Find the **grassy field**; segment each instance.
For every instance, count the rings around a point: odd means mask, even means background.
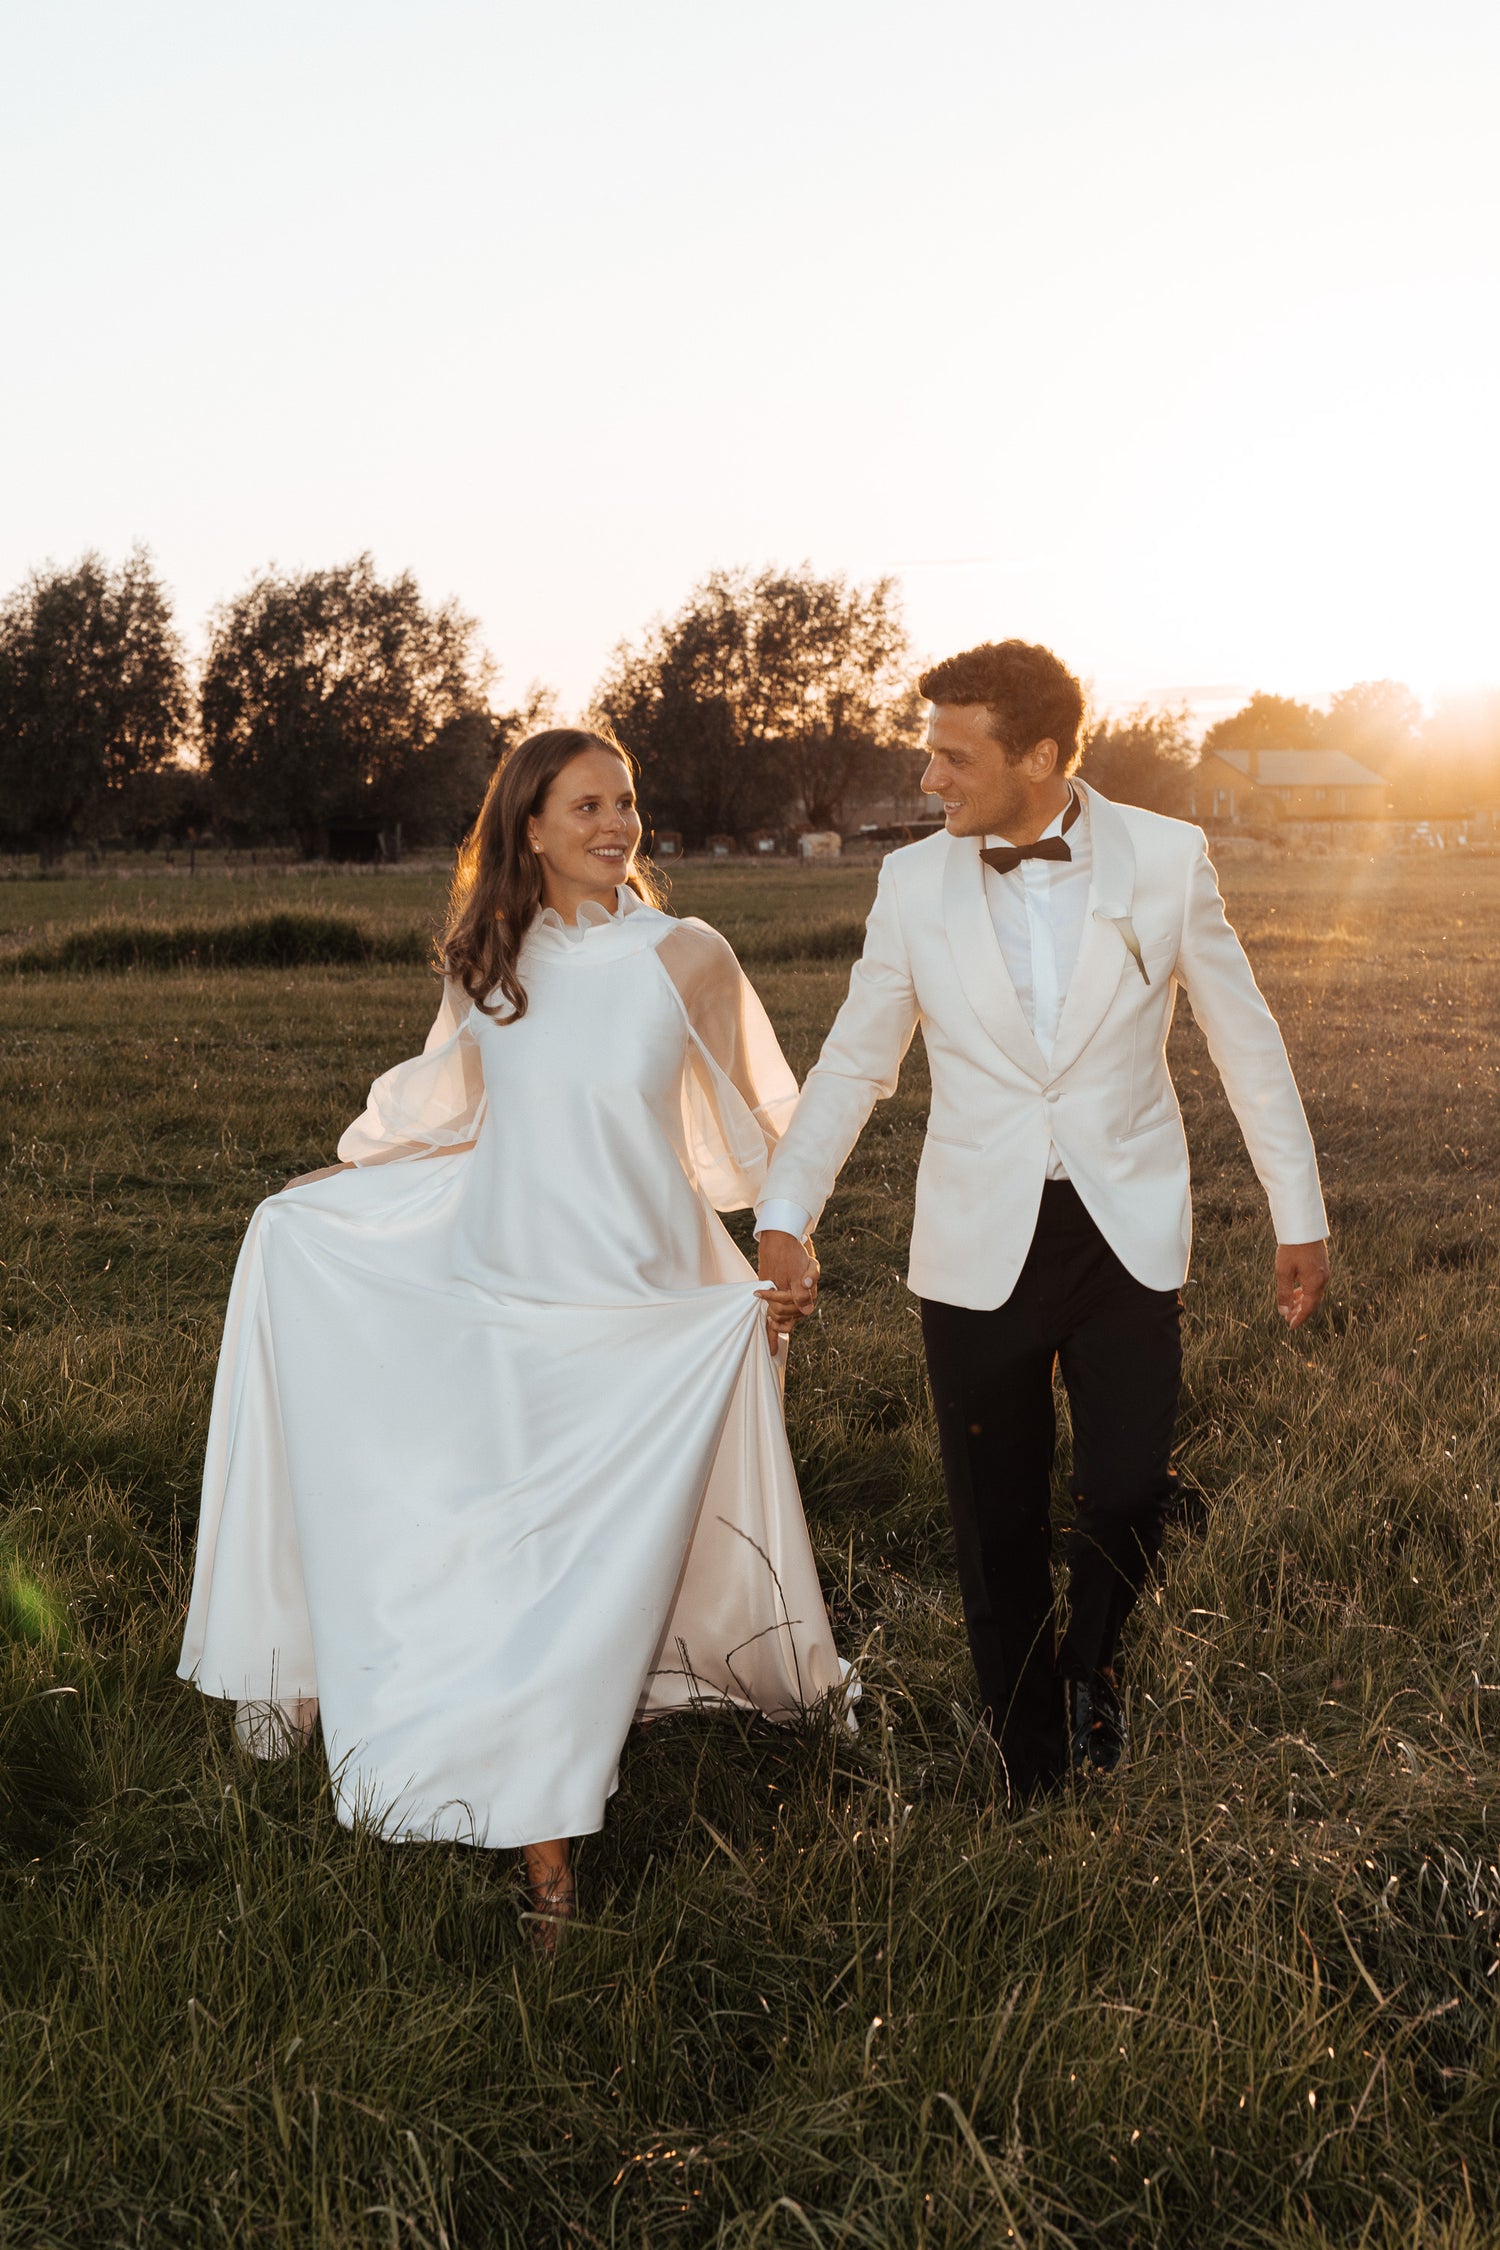
[[[221,1305],[244,1219],[268,1186],[325,1158],[374,1073],[420,1041],[434,993],[416,964],[18,973],[5,954],[63,961],[70,930],[315,910],[393,938],[431,926],[440,876],[0,884],[0,1101],[4,1122],[0,1763],[0,2245],[381,2245],[397,2250],[699,2245],[954,2250],[961,2245],[1467,2245],[1500,2241],[1500,1802],[1500,1653],[1494,1188],[1500,863],[1326,862],[1231,871],[1229,899],[1286,1032],[1321,1148],[1337,1241],[1329,1311],[1295,1338],[1272,1318],[1271,1239],[1255,1183],[1187,1010],[1173,1038],[1199,1182],[1181,1460],[1202,1496],[1134,1625],[1128,1665],[1138,1752],[1121,1785],[1010,1818],[974,1713],[912,1307],[899,1278],[926,1093],[920,1055],[866,1133],[821,1233],[826,1310],[793,1350],[792,1436],[838,1634],[866,1678],[860,1737],[685,1718],[631,1741],[607,1831],[580,1852],[586,1921],[550,1971],[528,1954],[509,1862],[451,1847],[387,1847],[336,1828],[318,1753],[262,1768],[236,1754],[226,1716],[173,1679]],[[800,1072],[837,1006],[871,871],[687,867],[675,895],[739,944]]]

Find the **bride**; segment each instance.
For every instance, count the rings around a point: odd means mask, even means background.
[[[760,1003],[721,936],[660,911],[649,869],[635,862],[642,829],[628,756],[609,736],[562,728],[534,736],[501,762],[459,861],[443,945],[444,996],[422,1055],[385,1073],[339,1144],[340,1164],[298,1178],[254,1213],[234,1277],[213,1406],[182,1676],[237,1704],[236,1729],[249,1749],[270,1756],[322,1726],[341,1821],[369,1820],[387,1837],[522,1848],[544,1950],[574,1903],[569,1839],[600,1829],[629,1724],[670,1710],[728,1702],[786,1720],[843,1687],[782,1422],[784,1339],[800,1310],[788,1296],[767,1298],[715,1213],[752,1204],[797,1090]]]

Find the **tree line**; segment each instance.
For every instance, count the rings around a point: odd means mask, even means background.
[[[70,843],[180,839],[212,833],[229,842],[286,842],[321,853],[339,827],[393,834],[399,824],[417,841],[449,841],[470,820],[496,755],[538,710],[494,712],[486,697],[491,675],[472,620],[453,604],[431,606],[408,573],[382,581],[367,555],[343,566],[300,574],[266,572],[211,615],[205,660],[194,682],[166,592],[143,550],[112,571],[93,553],[69,569],[34,571],[0,606],[0,839],[55,859]]]
[[[369,558],[304,574],[267,571],[211,614],[203,665],[192,679],[168,596],[145,551],[113,570],[93,553],[71,568],[34,571],[0,606],[0,843],[54,860],[70,845],[214,836],[230,844],[283,842],[318,855],[351,835],[451,845],[471,822],[494,764],[509,744],[552,720],[553,697],[538,686],[518,706],[496,708],[494,671],[472,619],[453,603],[430,605],[409,573],[383,580]],[[760,825],[836,826],[853,799],[914,784],[922,766],[908,643],[892,581],[856,585],[808,570],[710,573],[672,620],[655,624],[638,648],[618,648],[589,712],[612,723],[640,760],[653,819],[693,843]]]
[[[69,567],[33,571],[0,605],[0,844],[55,860],[72,844],[215,838],[231,845],[282,843],[318,856],[351,836],[449,846],[465,831],[502,751],[553,717],[551,694],[537,686],[515,707],[496,704],[496,675],[472,619],[454,603],[430,604],[409,573],[382,579],[368,555],[317,572],[264,572],[210,615],[204,660],[193,677],[167,592],[143,549],[112,570],[96,553]],[[917,802],[922,708],[911,683],[916,666],[892,579],[859,584],[803,568],[711,571],[674,614],[615,651],[586,716],[608,720],[641,763],[648,812],[689,844],[789,823],[833,829],[871,800]],[[1500,789],[1500,703],[1424,721],[1417,700],[1395,682],[1349,688],[1326,711],[1261,693],[1207,734],[1204,748],[1342,747],[1386,775],[1409,810],[1438,812],[1484,768],[1487,787]],[[1169,812],[1182,811],[1196,756],[1186,712],[1144,708],[1090,726],[1081,771],[1111,796]]]

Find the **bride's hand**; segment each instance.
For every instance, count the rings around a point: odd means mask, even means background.
[[[794,1328],[815,1310],[820,1274],[819,1264],[809,1242],[798,1242],[791,1236],[768,1231],[759,1238],[760,1280],[769,1286],[762,1289],[767,1305],[767,1334],[771,1350],[775,1353]]]
[[[786,1334],[800,1320],[810,1316],[816,1305],[820,1268],[810,1240],[803,1240],[784,1232],[768,1229],[758,1236],[759,1280],[770,1285],[771,1312],[767,1320],[774,1350],[779,1333]]]
[[[333,1176],[345,1170],[355,1168],[351,1163],[341,1162],[289,1178],[278,1192],[285,1192],[289,1189]]]
[[[789,1290],[763,1290],[761,1294],[767,1307],[766,1328],[770,1348],[774,1354],[804,1316]]]

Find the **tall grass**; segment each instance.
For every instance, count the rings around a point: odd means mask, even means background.
[[[919,1055],[868,1131],[822,1229],[826,1310],[798,1339],[789,1386],[793,1437],[838,1634],[866,1678],[860,1737],[725,1718],[665,1721],[630,1742],[606,1830],[580,1853],[585,1920],[550,1971],[529,1956],[508,1865],[454,1846],[392,1848],[335,1826],[318,1753],[261,1768],[236,1753],[225,1717],[174,1682],[201,1443],[226,1280],[247,1211],[268,1186],[325,1156],[374,1073],[420,1040],[433,1000],[424,972],[398,963],[21,976],[0,986],[5,1141],[0,1561],[1,2245],[804,2246],[876,2250],[1003,2244],[1477,2246],[1497,2239],[1498,1756],[1494,1130],[1500,871],[1350,867],[1242,874],[1233,899],[1291,1043],[1327,1166],[1338,1266],[1327,1316],[1295,1338],[1275,1324],[1261,1201],[1192,1024],[1173,1034],[1199,1177],[1199,1244],[1188,1306],[1183,1461],[1204,1497],[1202,1525],[1179,1527],[1131,1635],[1135,1759],[1120,1785],[1013,1814],[974,1714],[911,1303],[898,1278],[925,1096]],[[758,979],[799,1070],[809,1062],[845,983],[813,927],[857,923],[871,883],[685,870],[676,900],[754,942],[815,941]]]
[[[185,921],[98,918],[0,956],[0,964],[21,973],[100,972],[147,969],[287,967],[381,962],[420,963],[431,956],[432,941],[417,928],[389,930],[349,916],[324,911],[284,911]]]
[[[197,968],[309,967],[339,964],[421,964],[433,960],[434,929],[317,910],[285,910],[255,914],[227,914],[202,921],[100,917],[0,952],[0,970],[34,974]],[[853,962],[863,940],[863,918],[844,914],[763,925],[751,922],[729,930],[747,967],[828,960]]]

